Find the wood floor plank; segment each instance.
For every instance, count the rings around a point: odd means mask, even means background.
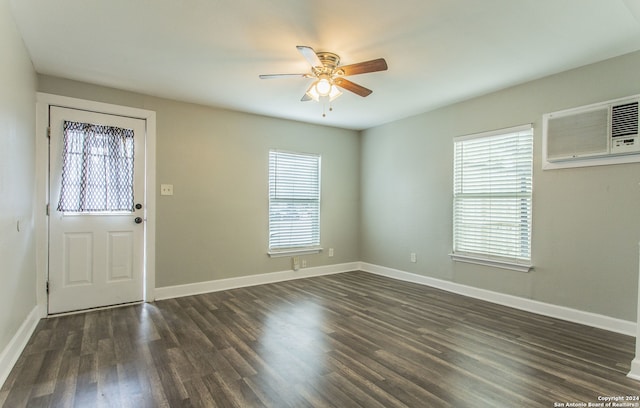
[[[218,407],[240,408],[363,407],[369,408],[450,407],[554,407],[556,403],[597,403],[599,396],[640,395],[640,384],[626,377],[635,349],[634,338],[476,300],[427,287],[360,272],[354,272],[236,289],[41,320],[0,392],[0,406],[9,408],[36,407]]]
[[[12,383],[11,389],[2,407],[17,407],[26,406],[32,391],[34,387],[40,385],[35,382],[42,368],[42,364],[45,356],[45,352],[27,354],[20,357],[25,359],[21,364],[18,362],[19,371]],[[36,336],[36,341],[40,341],[41,337]]]
[[[257,375],[251,376],[243,379],[266,407],[283,408],[287,408],[310,407],[307,401],[302,398],[298,393],[294,392],[293,387],[277,376],[258,373]]]
[[[151,342],[142,344],[138,347],[140,358],[137,368],[138,374],[138,380],[140,383],[143,397],[145,402],[150,402],[149,406],[162,407],[170,407],[169,402],[164,389],[160,378],[159,372],[167,368],[155,364],[149,345],[160,340],[154,340]]]
[[[80,359],[78,355],[70,353],[65,350],[62,360],[60,368],[58,371],[54,390],[52,394],[51,404],[50,405],[54,407],[63,407],[68,408],[73,407],[78,375],[79,361]]]

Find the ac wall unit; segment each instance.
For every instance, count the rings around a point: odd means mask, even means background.
[[[556,112],[543,115],[543,169],[587,166],[633,162],[640,161],[639,112],[640,95]]]

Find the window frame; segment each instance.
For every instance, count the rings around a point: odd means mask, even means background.
[[[528,272],[533,268],[532,257],[533,193],[533,125],[528,124],[504,129],[456,137],[454,139],[453,175],[452,230],[453,234],[451,259],[455,261],[471,263],[513,270],[521,272]],[[457,149],[467,141],[477,142],[485,139],[487,148],[501,137],[512,137],[514,142],[521,143],[525,157],[511,162],[499,161],[507,157],[505,153],[481,155],[473,157],[486,160],[482,163],[485,167],[492,159],[499,160],[491,162],[503,167],[507,164],[516,164],[518,169],[512,176],[513,190],[509,190],[501,184],[498,192],[464,193],[462,189],[471,185],[465,185],[463,178],[463,169],[458,167],[464,163],[463,153]],[[509,204],[514,221],[511,227],[511,231],[518,231],[518,235],[527,239],[513,245],[514,250],[509,254],[508,245],[492,245],[487,243],[488,238],[498,235],[505,237],[510,233],[499,232],[495,222],[491,223],[486,218],[476,224],[482,226],[484,230],[475,242],[492,248],[488,250],[465,250],[460,237],[465,235],[458,219],[462,218],[462,203],[465,199],[470,201],[474,199],[494,202],[498,199],[514,202]],[[472,185],[473,187],[486,186],[481,183]],[[467,238],[467,242],[474,243],[473,239]],[[497,179],[489,177],[495,183]],[[524,244],[526,252],[521,248]],[[492,185],[489,180],[487,185]]]
[[[297,152],[278,149],[270,149],[268,159],[268,256],[275,257],[294,255],[313,254],[323,251],[320,244],[321,234],[321,155],[316,153]],[[296,211],[300,210],[302,212],[311,211],[311,224],[306,229],[299,224],[297,232],[308,234],[301,238],[290,237],[289,241],[272,239],[274,235],[282,230],[282,223],[286,222],[282,218],[278,219],[275,213],[279,204],[288,206],[289,210],[293,209],[295,216],[300,216]],[[309,166],[306,170],[314,180],[299,180],[302,184],[296,182],[294,187],[301,187],[301,190],[289,190],[283,189],[279,198],[277,185],[279,176],[287,178],[295,175],[295,169],[285,169],[285,173],[278,173],[277,166],[272,160],[282,158],[294,164],[296,157],[302,160],[315,161],[315,171]],[[288,225],[296,228],[295,224]],[[291,179],[288,185],[292,186]],[[308,216],[308,213],[301,216]],[[311,185],[306,185],[307,181]]]

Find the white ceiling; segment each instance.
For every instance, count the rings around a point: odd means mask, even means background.
[[[223,0],[10,0],[15,18],[37,72],[163,97],[277,117],[353,129],[363,129],[541,77],[640,49],[640,0]],[[390,69],[348,78],[375,91],[364,99],[347,92],[333,103],[333,111],[322,117],[323,104],[300,101],[311,79],[259,80],[258,74],[310,72],[309,65],[296,50],[296,45],[309,45],[317,51],[337,52],[344,65],[384,56]]]

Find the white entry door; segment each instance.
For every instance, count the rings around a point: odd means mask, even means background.
[[[52,106],[50,110],[49,251],[49,287],[48,310],[50,314],[139,301],[143,299],[144,276],[145,146],[145,120]]]

